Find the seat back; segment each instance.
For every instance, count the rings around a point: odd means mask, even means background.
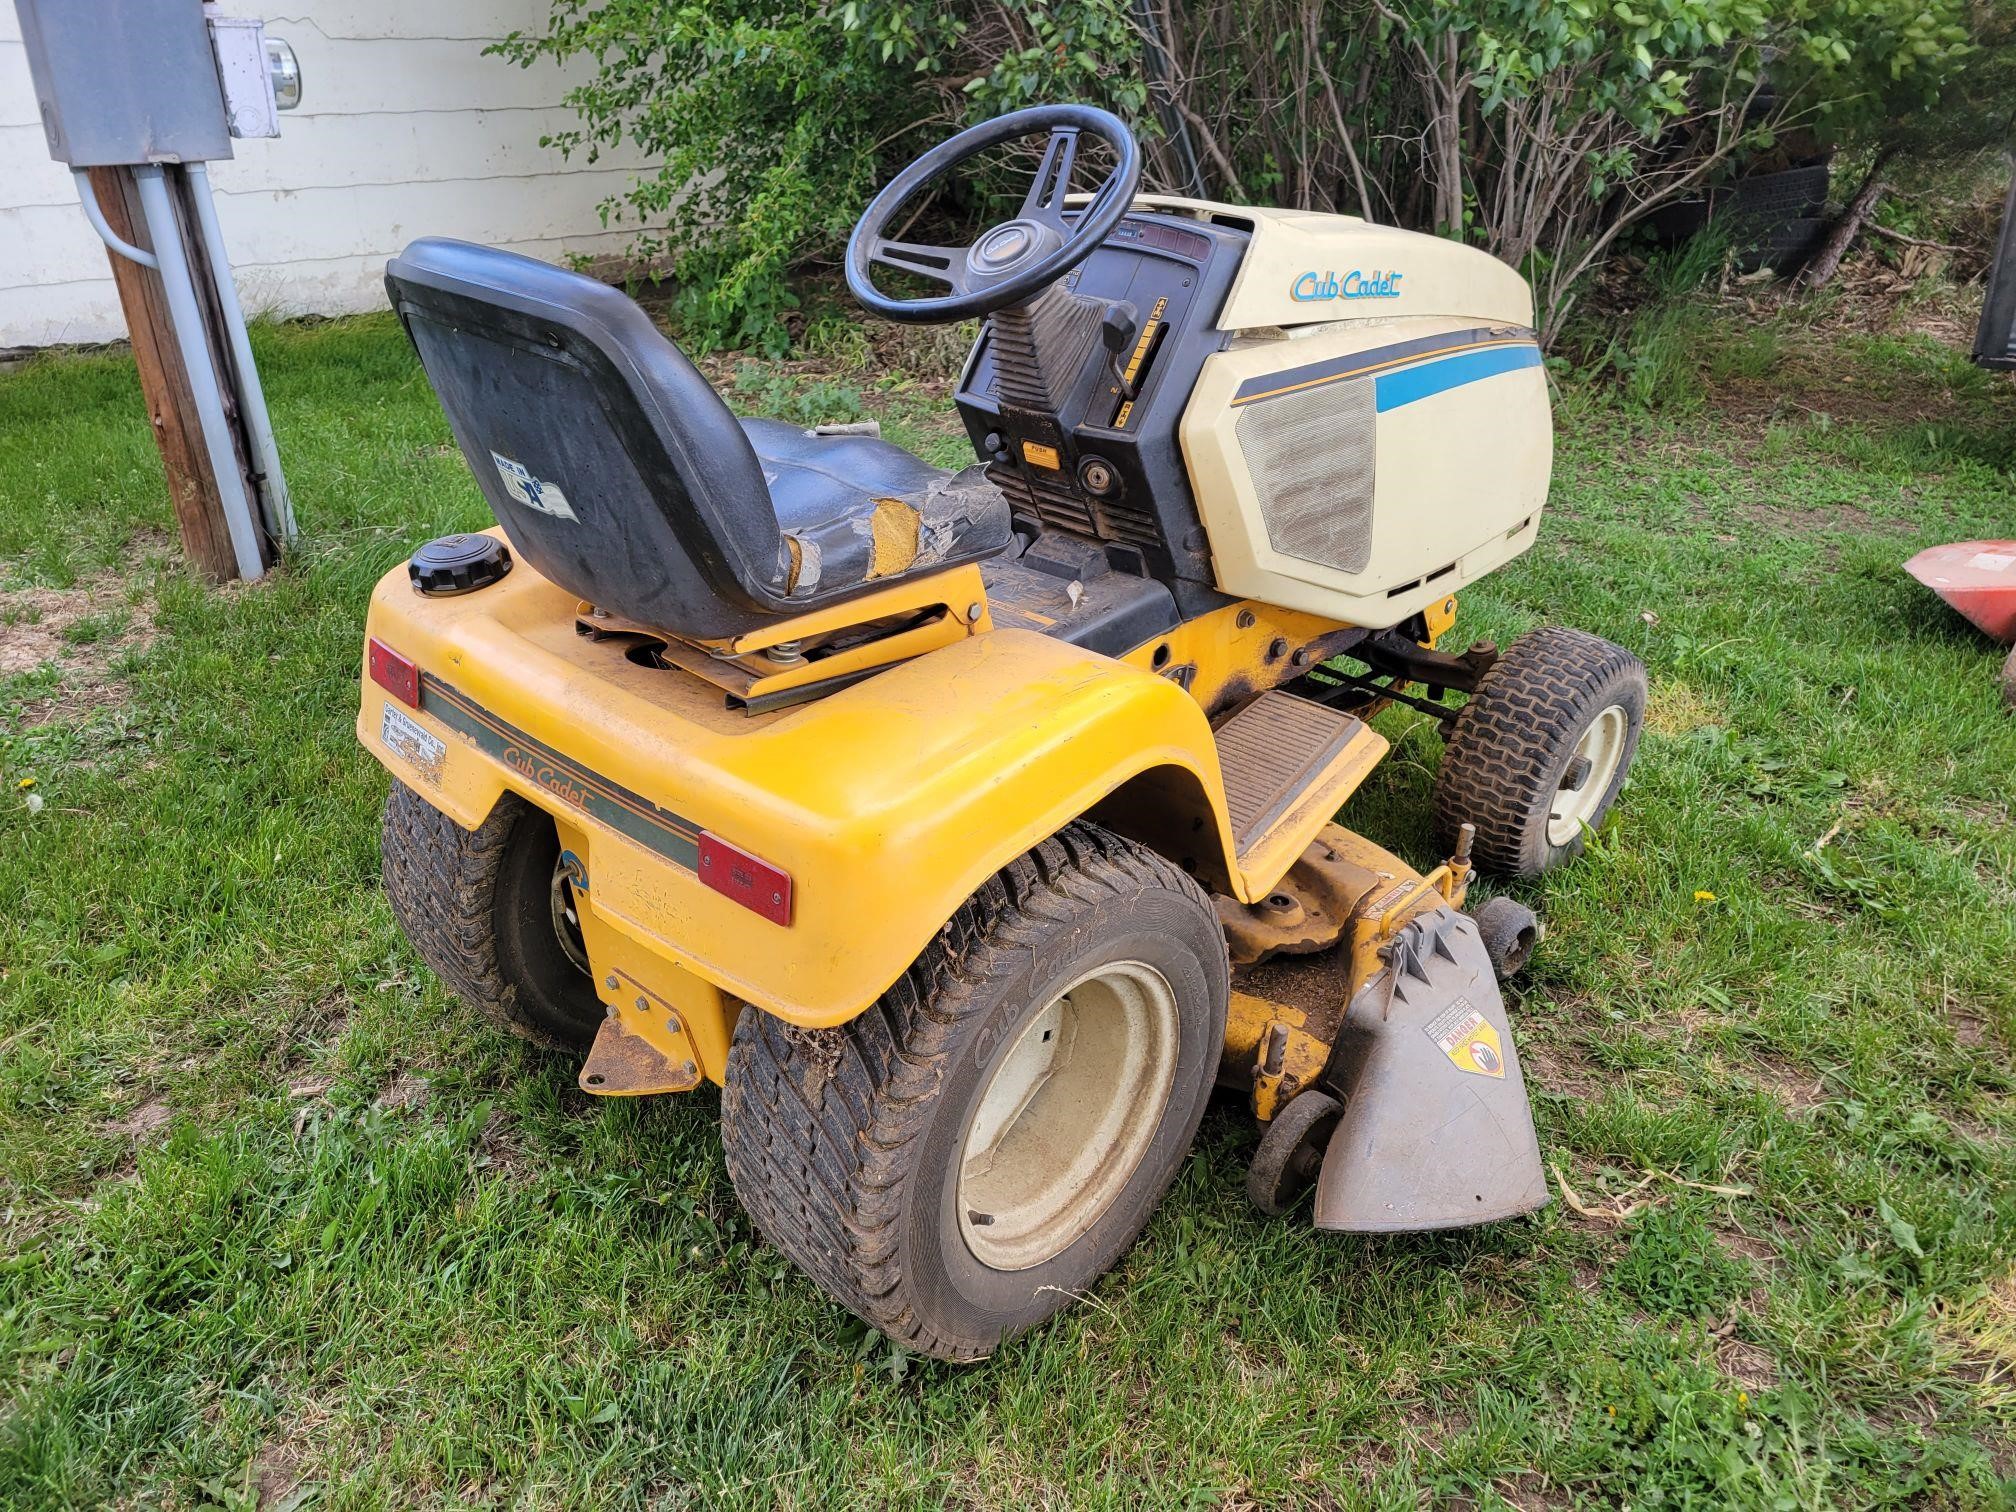
[[[454,435],[514,549],[547,579],[614,614],[683,636],[713,640],[747,632],[794,608],[784,601],[789,560],[760,464],[741,426],[701,374],[630,298],[596,280],[520,255],[432,237],[414,242],[386,268],[387,290],[450,421]]]

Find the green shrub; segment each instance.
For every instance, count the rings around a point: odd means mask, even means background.
[[[1344,211],[1471,240],[1526,271],[1536,284],[1543,335],[1552,338],[1586,278],[1631,223],[1794,127],[1823,127],[1871,96],[1927,99],[1968,50],[1964,0],[1166,0],[817,0],[809,6],[770,0],[557,0],[544,32],[514,34],[497,49],[514,60],[593,58],[597,75],[568,96],[581,124],[549,140],[586,159],[628,140],[655,163],[602,207],[610,223],[638,226],[637,252],[672,262],[683,329],[698,341],[779,350],[789,342],[790,272],[831,260],[873,188],[905,160],[961,125],[1031,103],[1082,98],[1115,108],[1144,135],[1150,184],[1240,201]]]

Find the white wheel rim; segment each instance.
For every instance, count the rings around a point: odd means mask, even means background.
[[[1588,774],[1578,789],[1561,788],[1553,795],[1547,831],[1549,843],[1558,846],[1570,843],[1581,831],[1585,823],[1593,823],[1621,763],[1629,729],[1629,718],[1621,705],[1612,704],[1601,711],[1585,730],[1569,763],[1571,771],[1578,757],[1588,763]]]
[[[1160,1124],[1173,1082],[1179,1043],[1179,1020],[1175,992],[1160,972],[1140,961],[1106,964],[1075,982],[1032,1019],[999,1062],[982,1092],[961,1148],[957,1198],[960,1231],[972,1255],[993,1270],[1026,1270],[1058,1256],[1093,1226],[1135,1174]]]

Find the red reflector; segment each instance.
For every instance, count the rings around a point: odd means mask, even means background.
[[[420,707],[420,677],[417,665],[374,637],[368,641],[368,663],[371,679],[394,697],[414,708]]]
[[[791,921],[793,893],[790,875],[713,834],[702,831],[698,841],[698,876],[705,885],[777,924],[788,925]]]

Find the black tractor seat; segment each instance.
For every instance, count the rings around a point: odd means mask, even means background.
[[[825,435],[773,420],[737,420],[701,374],[630,298],[596,280],[522,256],[446,239],[422,239],[387,265],[387,288],[477,480],[515,550],[548,579],[619,617],[688,639],[723,640],[790,616],[999,552],[1012,540],[1007,502],[976,467],[954,475],[872,435]]]

